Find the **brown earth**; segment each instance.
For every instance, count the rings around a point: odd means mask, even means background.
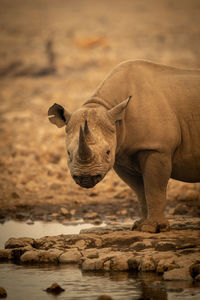
[[[9,1],[2,0],[0,14],[0,110],[1,114],[0,139],[1,156],[0,161],[0,217],[2,222],[9,218],[24,220],[35,219],[70,221],[83,217],[96,223],[106,220],[123,220],[138,215],[138,205],[132,191],[111,171],[101,183],[91,190],[82,189],[73,182],[66,164],[64,129],[58,130],[47,121],[47,108],[55,101],[64,105],[69,111],[73,111],[85,101],[103,78],[116,64],[124,60],[141,58],[181,67],[200,68],[200,2],[196,0],[147,0],[90,1],[18,0]],[[168,192],[168,213],[173,215],[177,214],[199,216],[200,184],[189,184],[170,181]]]

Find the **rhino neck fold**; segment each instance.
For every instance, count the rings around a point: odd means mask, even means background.
[[[92,97],[83,104],[83,106],[91,107],[91,108],[95,107],[93,108],[97,107],[102,106],[106,108],[108,110],[112,108],[111,104],[108,102],[99,97],[94,96]]]

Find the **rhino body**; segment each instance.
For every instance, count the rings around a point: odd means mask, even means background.
[[[185,70],[153,63],[146,61],[136,60],[138,61],[127,61],[120,64],[111,72],[99,86],[89,100],[84,103],[80,109],[71,114],[66,111],[62,106],[54,104],[49,110],[50,121],[60,127],[66,125],[68,157],[68,164],[72,175],[75,181],[82,186],[88,188],[92,187],[101,180],[112,167],[123,181],[127,183],[136,193],[141,207],[142,218],[134,224],[134,229],[152,232],[164,231],[169,229],[169,224],[164,215],[166,200],[166,190],[169,177],[186,182],[200,182],[200,70]]]

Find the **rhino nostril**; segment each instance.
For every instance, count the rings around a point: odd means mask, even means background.
[[[94,176],[92,176],[92,177],[95,184],[99,182],[100,180],[101,182],[102,176],[103,175],[98,174]]]
[[[75,182],[79,184],[80,184],[80,177],[75,175],[72,176]]]

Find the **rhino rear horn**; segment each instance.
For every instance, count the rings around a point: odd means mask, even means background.
[[[90,160],[92,156],[92,152],[86,141],[84,132],[82,126],[80,126],[79,138],[79,142],[78,153],[79,156],[82,161],[86,161]]]
[[[65,110],[62,106],[56,103],[53,103],[55,104],[51,106],[48,111],[49,121],[54,124],[58,127],[60,128],[67,124],[71,116],[71,114]]]

